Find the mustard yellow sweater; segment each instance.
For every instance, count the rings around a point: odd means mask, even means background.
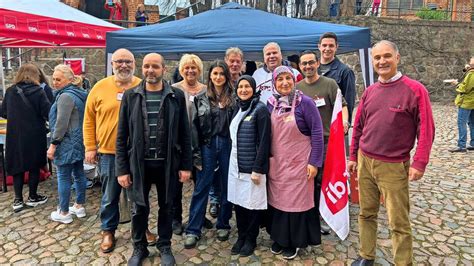
[[[110,154],[115,154],[116,146],[117,127],[121,102],[117,97],[118,93],[123,93],[124,89],[117,87],[114,81],[114,76],[110,76],[97,82],[90,92],[87,99],[85,109],[83,127],[83,133],[84,143],[86,151],[96,150],[101,153]],[[133,77],[132,87],[136,86],[141,82],[141,78]]]

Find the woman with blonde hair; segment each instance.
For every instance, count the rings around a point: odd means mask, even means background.
[[[47,131],[46,124],[50,107],[50,103],[44,91],[40,86],[40,73],[38,67],[33,64],[28,63],[21,66],[14,80],[14,84],[6,90],[1,109],[0,115],[7,119],[6,151],[5,155],[6,163],[5,167],[7,174],[13,176],[15,198],[13,204],[13,210],[17,212],[23,209],[24,205],[22,191],[25,172],[29,172],[29,197],[25,205],[33,207],[46,202],[48,197],[36,193],[39,181],[40,168],[46,165],[46,150],[47,144],[46,139]]]
[[[199,78],[202,73],[203,68],[203,64],[200,58],[193,54],[185,54],[181,57],[178,68],[180,73],[180,75],[185,78],[183,80],[172,85],[172,86],[180,89],[184,92],[186,101],[186,107],[189,120],[190,129],[194,132],[192,141],[194,160],[200,155],[194,154],[199,150],[198,146],[195,129],[193,126],[192,122],[197,113],[195,106],[193,103],[196,97],[206,92],[206,86],[199,82]],[[181,235],[183,231],[182,218],[182,191],[183,185],[180,181],[178,184],[178,191],[173,201],[173,232],[177,235]],[[207,221],[208,226],[213,224],[209,221]],[[195,176],[195,170],[193,170],[193,176]]]
[[[203,72],[203,64],[201,60],[197,55],[193,54],[184,54],[181,58],[179,62],[179,67],[178,65],[180,75],[183,77],[183,80],[172,85],[173,86],[179,88],[188,93],[192,95],[196,95],[200,92],[206,89],[206,85],[198,81],[200,77]]]
[[[136,22],[136,27],[145,26],[147,25],[148,17],[148,15],[143,4],[138,4],[137,9],[135,16]]]
[[[51,107],[49,114],[49,118],[51,133],[51,143],[47,152],[48,158],[54,160],[57,170],[59,202],[58,210],[51,213],[51,220],[66,224],[73,222],[72,213],[78,217],[86,217],[85,209],[83,205],[85,201],[86,179],[83,167],[85,148],[84,150],[82,130],[84,111],[87,94],[83,89],[79,87],[83,79],[79,76],[75,76],[72,70],[69,66],[60,64],[54,68],[53,79],[53,86],[55,90],[55,99]],[[70,207],[69,204],[71,189],[71,182],[72,176],[74,177],[76,196],[76,200],[74,205]]]

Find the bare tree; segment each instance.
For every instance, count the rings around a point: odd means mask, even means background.
[[[340,5],[340,16],[354,16],[354,6],[355,2],[353,2],[350,0],[341,0]]]
[[[329,16],[329,8],[331,0],[318,0],[317,2],[317,6],[313,13],[314,16],[319,17],[325,17]]]
[[[268,0],[257,0],[257,8],[261,10],[266,11],[268,10]]]

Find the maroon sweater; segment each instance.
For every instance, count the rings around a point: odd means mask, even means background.
[[[402,162],[410,160],[410,152],[414,145],[415,138],[419,139],[411,167],[424,172],[429,160],[430,152],[434,138],[434,124],[429,96],[425,87],[420,83],[405,76],[401,78],[393,82],[385,84],[378,82],[367,88],[360,101],[355,119],[352,143],[350,149],[350,161],[357,161],[357,153],[359,149],[365,155],[371,158],[386,162]]]

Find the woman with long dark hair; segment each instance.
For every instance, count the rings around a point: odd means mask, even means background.
[[[201,153],[201,158],[197,160],[196,166],[198,170],[191,202],[189,214],[189,223],[186,231],[185,248],[192,248],[196,246],[197,242],[201,236],[201,231],[205,218],[206,207],[210,188],[214,178],[218,178],[221,191],[220,204],[221,208],[218,215],[216,227],[218,240],[225,241],[229,238],[230,228],[229,220],[232,214],[232,205],[227,200],[227,180],[229,163],[230,149],[231,149],[229,127],[233,108],[235,104],[229,69],[223,61],[215,61],[209,69],[207,93],[196,97],[195,102],[197,114],[193,122],[197,130]],[[219,166],[219,170],[215,173],[214,170]]]
[[[46,202],[49,197],[37,194],[37,189],[39,182],[40,169],[46,165],[46,139],[47,131],[46,124],[50,107],[50,103],[44,90],[40,86],[40,73],[39,69],[36,65],[28,63],[21,66],[14,80],[14,84],[6,90],[1,109],[1,116],[7,119],[6,152],[5,156],[6,160],[5,166],[7,174],[13,176],[15,198],[13,204],[13,210],[16,212],[21,210],[24,206],[22,191],[25,172],[29,172],[29,195],[26,205],[33,207]]]

